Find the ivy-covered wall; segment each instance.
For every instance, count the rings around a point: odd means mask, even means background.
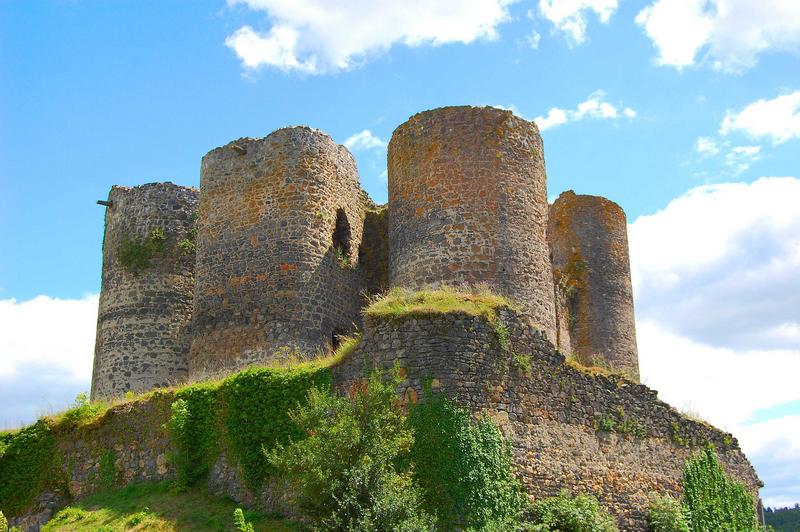
[[[283,483],[274,477],[261,449],[300,435],[286,414],[315,385],[345,391],[371,368],[399,366],[403,381],[398,390],[409,404],[421,400],[426,385],[476,414],[486,412],[511,441],[515,470],[528,494],[535,499],[558,494],[561,489],[593,494],[613,513],[622,529],[645,529],[649,493],[658,492],[679,496],[685,460],[707,443],[714,446],[727,472],[756,495],[760,482],[732,435],[685,417],[658,399],[656,391],[614,375],[593,374],[566,361],[530,321],[496,299],[475,297],[459,302],[452,299],[424,300],[417,309],[388,304],[365,317],[365,332],[359,341],[346,344],[347,356],[289,369],[249,369],[219,381],[154,392],[96,415],[77,412],[41,422],[18,433],[0,435],[0,509],[19,525],[21,516],[33,523],[47,519],[52,509],[69,500],[102,489],[145,480],[175,479],[178,483],[206,483],[210,491],[262,509],[291,513]],[[459,304],[459,310],[447,309],[446,304]]]

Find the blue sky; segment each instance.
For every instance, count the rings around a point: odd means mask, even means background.
[[[643,376],[670,403],[693,410],[734,432],[768,484],[762,493],[770,504],[800,502],[800,386],[789,378],[800,370],[800,143],[800,6],[794,0],[527,0],[333,1],[313,0],[172,1],[6,0],[0,8],[0,276],[0,422],[9,426],[62,406],[88,385],[100,267],[104,210],[94,204],[113,184],[132,185],[165,180],[197,186],[201,156],[215,147],[242,136],[260,137],[284,125],[309,124],[348,144],[357,158],[363,186],[377,202],[386,201],[385,146],[394,128],[416,112],[448,104],[500,105],[538,123],[543,135],[551,198],[566,189],[610,197],[628,212]],[[40,384],[26,389],[19,384],[22,368],[35,368]]]

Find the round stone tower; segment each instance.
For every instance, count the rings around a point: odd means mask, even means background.
[[[483,284],[521,305],[527,315],[555,342],[555,318],[553,280],[546,237],[547,209],[546,176],[542,142],[536,125],[501,109],[462,106],[436,109],[416,114],[395,130],[388,148],[390,275],[391,285],[414,288],[443,283],[448,285]]]
[[[363,229],[363,198],[354,159],[348,150],[320,131],[306,127],[282,128],[261,139],[243,138],[211,151],[202,159],[193,337],[190,358],[190,375],[229,370],[290,356],[311,358],[335,346],[338,336],[352,331],[360,321],[358,255]]]
[[[167,183],[148,184],[132,188],[114,186],[110,191],[106,208],[103,253],[102,279],[92,382],[92,399],[117,397],[129,390],[137,392],[181,381],[187,376],[194,281],[194,227],[198,198],[198,190]]]
[[[621,371],[638,381],[639,372],[627,234],[626,215],[619,205],[602,197],[576,194],[571,190],[561,194],[550,208],[548,231],[556,289],[560,290],[566,303],[558,318],[568,326],[559,328],[569,330],[569,342],[574,356],[583,364],[606,366],[614,370]]]

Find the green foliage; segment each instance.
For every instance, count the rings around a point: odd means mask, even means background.
[[[137,276],[143,271],[150,267],[150,262],[155,255],[163,252],[165,246],[166,236],[163,228],[157,227],[152,230],[147,238],[142,239],[136,238],[124,237],[116,251],[118,259],[123,266],[132,274]]]
[[[333,249],[334,255],[338,263],[341,268],[346,268],[351,265],[350,258],[342,247],[336,245]]]
[[[115,466],[116,458],[115,453],[111,450],[106,450],[101,456],[99,464],[99,480],[102,487],[106,489],[112,489],[116,483],[117,477],[116,464]]]
[[[246,520],[243,512],[241,508],[235,508],[233,516],[234,527],[237,532],[254,532],[253,525]]]
[[[517,308],[507,299],[484,290],[475,289],[471,292],[458,291],[448,287],[435,290],[421,290],[415,291],[399,288],[392,289],[386,295],[370,304],[364,311],[367,315],[395,320],[401,320],[418,317],[424,317],[441,314],[456,313],[474,316],[483,316],[492,324],[496,324],[496,309],[502,307]]]
[[[426,391],[425,401],[410,407],[409,421],[414,430],[415,438],[410,455],[416,478],[423,490],[425,509],[436,516],[438,528],[446,529],[495,530],[515,526],[526,503],[519,481],[513,476],[510,447],[494,423],[487,418],[472,420],[468,410],[456,406],[443,395]]]
[[[175,462],[177,473],[176,485],[180,488],[184,488],[205,477],[211,464],[218,454],[218,433],[216,429],[215,389],[207,385],[191,385],[176,392],[176,400],[171,406],[171,415],[168,427],[176,448]]]
[[[396,468],[399,456],[408,451],[413,442],[413,435],[402,412],[395,389],[399,381],[397,376],[385,383],[378,374],[372,374],[367,381],[354,385],[349,396],[340,396],[327,389],[313,388],[309,391],[306,404],[292,410],[291,417],[300,434],[288,445],[278,445],[266,454],[272,465],[282,471],[294,486],[296,503],[318,530],[397,530],[418,531],[432,528],[431,518],[420,509],[420,491],[413,483],[411,471]]]
[[[90,403],[87,392],[81,392],[76,396],[74,406],[62,414],[62,421],[74,424],[83,421],[91,419],[98,415],[106,409],[106,405],[98,402]]]
[[[0,434],[0,503],[0,507],[13,515],[23,511],[34,501],[36,496],[55,480],[54,468],[55,454],[55,441],[49,425],[45,421],[41,420],[34,424],[16,432]]]
[[[220,388],[221,422],[224,429],[224,439],[243,469],[246,484],[254,491],[259,490],[263,477],[275,472],[262,451],[262,447],[267,450],[301,437],[305,434],[290,417],[290,410],[305,399],[310,388],[331,388],[332,375],[329,369],[317,369],[312,367],[291,369],[256,368],[243,371],[224,380]]]
[[[647,434],[646,428],[637,420],[626,415],[625,410],[621,407],[617,407],[613,415],[607,414],[598,417],[595,421],[596,430],[606,432],[613,432],[621,434],[629,434],[639,438],[644,438]]]
[[[793,508],[766,508],[764,515],[766,524],[774,529],[775,532],[795,532],[800,529],[800,504],[795,504]]]
[[[8,532],[8,523],[2,511],[0,511],[0,532]]]
[[[720,463],[712,446],[708,445],[697,454],[688,460],[684,468],[683,483],[684,490],[683,503],[690,517],[690,527],[695,532],[708,532],[722,530],[735,530],[739,532],[746,532],[759,530],[756,520],[755,504],[752,497],[741,483],[734,481],[728,477]]]
[[[513,351],[512,356],[512,362],[515,368],[517,368],[521,373],[530,374],[532,366],[531,361],[531,356],[527,354],[521,354]]]
[[[533,525],[529,530],[536,532],[558,531],[563,532],[613,532],[618,530],[614,519],[600,504],[596,498],[590,495],[580,494],[573,497],[563,492],[557,496],[544,499],[535,503],[532,509]]]
[[[496,320],[494,325],[495,333],[498,343],[502,351],[510,351],[510,336],[509,331],[506,325],[500,320]]]
[[[215,531],[232,530],[231,517],[236,507],[235,503],[228,499],[209,496],[206,486],[198,486],[179,491],[173,489],[170,482],[136,483],[116,491],[106,491],[84,498],[61,510],[42,528],[42,532],[61,531],[67,530],[75,532],[96,532],[100,531],[123,532],[128,530],[149,531]],[[256,512],[244,511],[243,515],[256,531],[284,532],[303,529],[298,523]]]
[[[668,495],[651,494],[648,515],[648,523],[652,532],[691,532],[689,525],[689,518],[688,514],[679,501]]]

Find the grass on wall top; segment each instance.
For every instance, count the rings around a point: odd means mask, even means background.
[[[433,289],[412,290],[400,288],[394,288],[385,295],[374,301],[365,309],[364,314],[368,316],[393,320],[401,320],[447,314],[460,314],[472,316],[481,316],[493,323],[496,318],[496,310],[504,307],[518,310],[517,306],[505,297],[497,295],[479,287],[475,287],[462,291],[447,287]]]

